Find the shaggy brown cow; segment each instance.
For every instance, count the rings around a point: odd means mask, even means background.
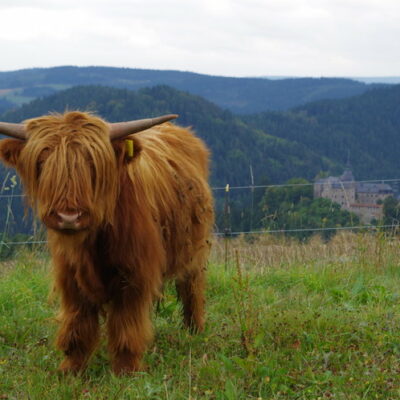
[[[49,245],[54,265],[56,287],[61,294],[60,326],[57,339],[57,347],[64,352],[65,358],[59,367],[63,371],[79,372],[84,369],[99,339],[99,313],[104,311],[107,315],[108,347],[113,359],[113,369],[116,374],[134,372],[141,368],[141,357],[153,335],[150,314],[153,301],[159,296],[163,280],[175,278],[178,295],[183,303],[184,322],[188,327],[201,331],[204,325],[204,274],[209,248],[209,239],[213,223],[213,209],[212,198],[207,181],[209,154],[204,144],[189,131],[169,123],[160,124],[177,116],[168,116],[152,120],[132,121],[128,123],[109,124],[88,113],[70,112],[63,115],[50,115],[29,120],[22,124],[0,123],[0,133],[17,138],[0,140],[0,158],[9,166],[15,167],[21,177],[30,204],[47,227]]]

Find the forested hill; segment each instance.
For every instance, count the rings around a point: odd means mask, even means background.
[[[38,97],[42,97],[73,86],[91,84],[135,90],[145,87],[150,87],[162,84],[166,85],[201,96],[225,109],[241,114],[246,114],[272,110],[284,110],[313,101],[321,99],[343,98],[360,94],[375,86],[349,79],[333,78],[299,78],[274,80],[261,78],[236,78],[205,75],[187,72],[103,67],[66,67],[34,69],[6,72],[0,72],[0,112]]]
[[[71,109],[92,110],[110,121],[116,121],[147,117],[171,112],[180,114],[179,125],[192,125],[211,148],[213,155],[213,184],[222,185],[229,183],[233,185],[243,185],[250,182],[249,167],[253,167],[256,184],[270,183],[280,183],[292,177],[304,177],[312,180],[319,172],[340,173],[349,158],[357,179],[399,178],[400,130],[400,84],[371,90],[361,95],[346,99],[318,101],[284,112],[269,112],[239,117],[199,97],[164,86],[143,89],[134,91],[94,86],[75,87],[32,102],[15,111],[4,114],[2,119],[17,122],[53,111],[63,111],[67,108]]]
[[[90,110],[95,112],[110,122],[149,117],[167,113],[177,113],[181,116],[176,123],[185,126],[191,125],[210,147],[212,152],[212,184],[217,185],[241,185],[250,183],[250,165],[252,165],[256,184],[262,184],[268,182],[283,182],[295,175],[312,179],[321,171],[341,171],[340,166],[309,150],[305,145],[273,136],[247,125],[238,117],[199,97],[164,86],[142,89],[136,92],[126,90],[93,86],[83,86],[69,89],[25,105],[15,111],[4,114],[0,119],[11,122],[17,122],[54,111],[62,112],[68,109]]]
[[[262,130],[272,135],[304,145],[309,149],[338,163],[344,164],[349,159],[356,177],[360,179],[393,178],[398,178],[400,174],[400,84],[389,87],[371,90],[359,96],[347,99],[320,101],[296,108],[287,112],[268,112],[246,117],[245,121],[254,128]]]
[[[284,112],[272,112],[240,117],[215,105],[200,97],[165,86],[159,86],[132,91],[98,86],[81,86],[58,92],[48,97],[35,100],[14,111],[3,114],[0,120],[15,122],[56,111],[60,112],[77,109],[96,112],[110,122],[150,117],[167,113],[177,113],[181,116],[176,122],[183,126],[192,126],[212,150],[212,186],[240,185],[250,185],[250,166],[252,166],[256,185],[268,183],[282,183],[293,177],[302,177],[311,180],[321,172],[328,174],[341,174],[349,156],[356,179],[399,178],[400,130],[400,85],[373,90],[353,98],[316,102]],[[251,207],[249,191],[237,191],[231,196],[232,218],[232,227],[237,230],[248,230],[252,226],[249,211]],[[256,191],[254,201],[255,209],[254,220],[259,228],[263,211],[261,199],[264,191]],[[7,181],[8,193],[19,188],[11,188],[10,179],[6,180],[4,168],[0,166],[0,182]],[[217,195],[217,208],[221,208],[221,197]],[[15,215],[22,215],[22,209],[12,211]],[[218,222],[222,225],[220,212]],[[2,218],[0,213],[0,228]]]

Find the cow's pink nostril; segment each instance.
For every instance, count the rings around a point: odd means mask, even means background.
[[[61,218],[62,222],[70,224],[75,223],[78,219],[80,215],[80,213],[67,214],[65,213],[58,212],[57,215]]]

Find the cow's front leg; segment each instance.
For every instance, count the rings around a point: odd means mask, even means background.
[[[107,323],[109,344],[109,350],[113,359],[113,372],[118,375],[131,373],[142,368],[141,362],[142,356],[153,336],[153,332],[150,317],[150,312],[152,304],[152,295],[143,288],[136,287],[134,288],[127,285],[122,288],[120,292],[115,295],[110,306]]]
[[[61,325],[56,342],[59,349],[66,355],[59,368],[63,372],[71,372],[75,374],[85,369],[90,356],[97,344],[99,335],[98,310],[90,306],[81,306],[76,309],[65,310],[62,316]]]
[[[84,369],[98,341],[99,333],[99,321],[98,317],[99,311],[99,307],[88,300],[82,293],[73,277],[69,276],[66,270],[59,274],[58,279],[58,284],[62,278],[62,284],[58,285],[61,292],[61,299],[60,326],[56,342],[57,347],[65,354],[65,358],[60,365],[59,369],[64,372],[71,372],[76,374]]]

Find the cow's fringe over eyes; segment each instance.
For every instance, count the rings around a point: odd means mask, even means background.
[[[112,224],[118,187],[117,183],[116,162],[114,151],[108,137],[108,125],[100,119],[87,113],[72,112],[64,115],[56,114],[34,119],[27,121],[27,129],[29,140],[20,155],[17,167],[21,172],[25,189],[32,207],[36,209],[38,216],[42,218],[53,210],[75,210],[79,204],[90,210],[93,219],[98,222],[104,219]]]

